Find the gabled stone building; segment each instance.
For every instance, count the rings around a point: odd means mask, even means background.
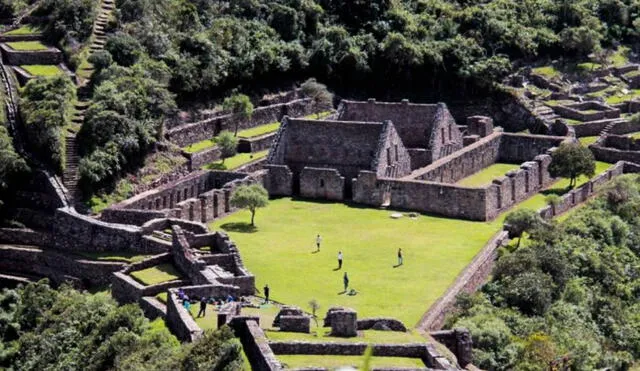
[[[351,197],[351,182],[361,170],[371,171],[381,176],[392,178],[404,176],[411,172],[411,167],[409,154],[393,124],[389,121],[373,122],[294,119],[286,117],[283,122],[270,151],[265,168],[269,169],[269,176],[266,182],[271,195],[286,195],[297,194],[308,197],[340,200]]]
[[[463,136],[445,103],[429,104],[415,104],[405,100],[398,102],[376,102],[374,98],[367,101],[355,101],[343,100],[338,109],[338,120],[347,121],[356,121],[379,122],[391,120],[411,157],[412,170],[423,167],[462,148],[463,144]]]

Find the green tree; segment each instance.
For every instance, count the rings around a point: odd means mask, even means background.
[[[225,130],[218,135],[216,139],[216,144],[220,147],[222,162],[223,165],[226,159],[235,155],[237,151],[238,139],[235,135],[230,132]]]
[[[301,85],[301,90],[304,95],[311,98],[314,108],[317,112],[318,118],[320,113],[320,109],[326,109],[327,107],[331,107],[333,100],[333,95],[329,91],[326,85],[317,82],[315,78],[310,78]]]
[[[234,116],[235,128],[234,135],[238,136],[237,135],[240,120],[250,120],[253,113],[254,107],[251,102],[249,97],[243,94],[237,94],[232,96],[225,99],[223,103],[223,109],[229,111]]]
[[[587,148],[576,143],[562,143],[552,154],[552,161],[549,167],[549,172],[552,177],[562,177],[570,179],[569,187],[572,188],[575,186],[577,177],[584,175],[590,177],[595,174],[595,160],[591,151]]]
[[[256,211],[259,208],[266,207],[268,203],[268,192],[262,185],[256,183],[256,184],[238,186],[234,192],[230,201],[231,205],[235,207],[248,209],[251,213],[251,226],[254,226],[254,219]]]
[[[523,233],[535,229],[542,221],[540,215],[535,210],[527,209],[519,209],[508,214],[505,219],[504,224],[512,236],[518,237],[517,247],[519,247]]]

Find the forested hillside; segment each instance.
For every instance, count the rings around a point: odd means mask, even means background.
[[[513,253],[506,253],[498,261],[491,280],[475,295],[458,298],[458,313],[448,320],[450,326],[467,327],[472,333],[474,345],[474,363],[481,368],[491,370],[547,370],[551,363],[570,365],[574,370],[591,370],[600,369],[627,370],[640,356],[640,236],[640,187],[637,176],[624,176],[618,180],[598,198],[573,213],[563,224],[540,224],[531,231],[532,238]]]

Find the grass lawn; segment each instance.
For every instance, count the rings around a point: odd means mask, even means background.
[[[155,296],[155,298],[159,300],[161,303],[166,304],[167,302],[168,294],[165,290],[165,292],[160,293]]]
[[[628,54],[630,50],[628,47],[620,46],[616,51],[609,59],[609,61],[613,66],[618,67],[626,65],[629,61]]]
[[[532,68],[532,72],[543,76],[549,78],[557,76],[561,75],[560,74],[560,72],[552,66],[544,66],[542,67]]]
[[[18,42],[10,42],[6,43],[8,46],[15,50],[26,51],[35,51],[46,50],[49,48],[46,46],[38,41],[20,41]]]
[[[472,175],[462,179],[455,184],[465,187],[482,187],[487,185],[491,183],[493,179],[504,176],[507,172],[511,170],[518,169],[521,165],[508,164],[500,163],[496,163]]]
[[[39,33],[41,32],[38,28],[31,25],[24,25],[20,27],[11,31],[5,33],[5,35],[27,35]]]
[[[252,153],[239,153],[225,160],[224,163],[220,160],[203,166],[202,169],[215,170],[232,170],[242,166],[250,162],[266,157],[268,153],[268,150]]]
[[[277,131],[280,126],[280,122],[275,122],[263,125],[252,128],[239,131],[237,135],[239,137],[248,138],[255,137],[270,133]]]
[[[615,104],[624,102],[629,101],[636,97],[640,96],[640,89],[631,89],[629,93],[625,94],[620,93],[607,97],[605,100],[607,104]]]
[[[182,148],[185,152],[190,153],[195,153],[214,147],[216,144],[215,138],[211,138],[213,139],[208,139],[195,143],[192,144]]]
[[[600,137],[596,136],[587,136],[589,137],[584,137],[578,138],[580,142],[583,146],[587,146],[592,144],[596,142],[596,140]]]
[[[630,137],[634,139],[640,139],[640,132],[632,132],[634,133],[630,133],[626,135],[626,136]]]
[[[130,263],[135,263],[141,261],[150,256],[151,255],[142,255],[138,253],[132,252],[79,252],[78,254],[84,257],[92,260],[103,261],[119,262]]]
[[[179,279],[181,278],[181,275],[172,264],[161,264],[156,266],[148,268],[143,270],[131,272],[130,275],[139,282],[147,286]]]
[[[20,67],[26,71],[30,74],[34,76],[53,76],[58,75],[64,72],[56,65],[21,65]]]
[[[344,204],[303,201],[281,198],[270,202],[267,208],[259,210],[256,217],[257,225],[255,231],[248,226],[249,213],[244,210],[212,223],[212,230],[225,229],[237,244],[247,267],[257,277],[257,287],[263,287],[266,282],[272,287],[272,298],[278,301],[299,306],[308,311],[308,301],[315,299],[320,303],[322,315],[330,306],[341,305],[357,309],[360,317],[392,315],[411,327],[415,325],[429,306],[443,293],[457,275],[501,226],[500,220],[488,223],[464,221],[430,216],[420,216],[416,221],[406,217],[396,220],[389,218],[392,211],[350,206]],[[356,296],[343,295],[342,275],[347,271],[351,280],[350,286],[359,292]],[[405,262],[403,266],[394,269],[398,247],[404,250]],[[341,271],[336,270],[336,255],[340,249],[344,254],[344,265]],[[319,232],[323,237],[323,245],[320,253],[315,253],[315,237]]]
[[[343,366],[352,366],[358,368],[363,366],[364,362],[363,356],[334,356],[318,355],[314,356],[306,355],[276,355],[277,359],[282,363],[285,369],[291,369],[302,368],[310,366],[334,369]],[[384,357],[372,357],[370,366],[380,368],[391,367],[422,368],[426,367],[422,361],[418,358]]]
[[[360,331],[361,336],[351,338],[335,337],[327,336],[331,328],[316,327],[312,327],[310,334],[273,331],[267,330],[265,333],[270,341],[298,341],[321,342],[363,342],[375,344],[389,344],[412,343],[426,343],[428,340],[419,334],[412,332],[380,331],[372,330]],[[322,325],[321,318],[318,323]],[[312,326],[316,325],[312,321]]]

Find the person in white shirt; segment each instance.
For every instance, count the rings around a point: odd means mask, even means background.
[[[322,238],[319,233],[316,238],[317,251],[319,251],[320,250],[320,246],[322,241]]]
[[[343,255],[341,251],[338,252],[338,258],[337,256],[338,262],[338,270],[340,270],[342,266],[343,259]]]

